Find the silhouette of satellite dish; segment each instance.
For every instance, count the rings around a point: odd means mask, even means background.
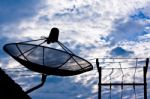
[[[52,28],[50,34],[48,38],[39,39],[16,43],[11,43],[4,45],[3,50],[7,53],[17,61],[27,68],[32,71],[37,72],[42,74],[41,83],[34,87],[26,91],[26,93],[29,93],[41,87],[45,83],[47,75],[67,76],[71,76],[80,74],[93,69],[93,67],[91,63],[90,63],[86,60],[76,55],[60,42],[59,42],[58,38],[59,34],[59,29],[57,28]],[[61,48],[62,50],[47,46],[44,45],[45,43],[48,44],[54,43],[58,44]],[[32,44],[32,42],[37,42],[35,41],[40,41],[40,43],[38,44]]]
[[[89,62],[82,58],[76,55],[72,52],[65,46],[60,42],[58,41],[59,31],[57,28],[52,28],[50,34],[48,38],[41,39],[29,41],[17,43],[13,43],[7,44],[4,46],[4,50],[12,57],[17,61],[27,68],[33,71],[44,74],[49,75],[68,76],[70,76],[80,74],[93,69],[93,67]],[[53,48],[44,46],[42,44],[46,43],[47,41],[47,44],[54,43],[56,43],[61,46],[63,50]],[[36,41],[40,40],[43,42],[39,44],[29,44],[29,42]]]

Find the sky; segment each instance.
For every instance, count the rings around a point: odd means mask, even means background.
[[[97,92],[98,74],[95,65],[95,58],[121,57],[126,58],[150,58],[150,47],[149,49],[150,41],[150,11],[149,13],[150,5],[150,0],[0,0],[0,63],[0,67],[6,71],[17,83],[21,85],[24,90],[26,90],[32,86],[39,83],[40,79],[40,75],[27,70],[8,55],[3,51],[3,46],[8,43],[12,43],[41,38],[41,36],[48,37],[51,28],[56,27],[60,29],[60,35],[59,40],[64,44],[77,55],[86,59],[93,64],[94,70],[76,76],[66,77],[53,76],[49,76],[45,85],[41,88],[29,94],[33,99],[87,99],[97,99]],[[124,96],[125,99],[129,97],[134,99],[134,95],[130,96],[127,92]],[[148,71],[148,82],[150,81],[150,71]],[[142,99],[142,95],[137,94],[138,99]],[[150,84],[148,83],[148,92],[150,91]],[[103,90],[107,93],[107,88]],[[104,99],[108,96],[104,94]],[[150,97],[150,93],[148,96]],[[118,96],[114,96],[115,98]]]

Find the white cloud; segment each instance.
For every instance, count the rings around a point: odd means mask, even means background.
[[[13,27],[6,26],[2,29],[6,30],[2,34],[8,37],[14,43],[17,37],[17,41],[30,38],[34,39],[38,39],[42,36],[48,36],[49,32],[52,27],[58,27],[60,30],[60,40],[68,46],[71,50],[75,51],[79,51],[77,54],[87,59],[92,58],[102,57],[109,56],[108,54],[113,47],[120,46],[130,51],[134,51],[134,55],[137,57],[150,57],[149,51],[149,47],[150,43],[147,41],[149,38],[149,34],[141,35],[133,32],[141,32],[145,30],[149,31],[148,26],[145,26],[150,23],[146,20],[135,21],[129,18],[129,16],[135,13],[139,9],[147,6],[148,0],[133,0],[135,1],[127,0],[126,1],[120,0],[108,0],[102,1],[96,0],[90,1],[92,0],[61,0],[63,1],[57,0],[52,0],[54,1],[47,0],[45,6],[41,9],[37,15],[29,19],[23,19],[19,24],[11,26]],[[54,96],[68,98],[72,99],[74,96],[78,99],[96,99],[97,90],[96,86],[98,78],[97,71],[95,70],[90,72],[67,79],[61,81],[56,83],[51,83],[51,81],[48,81],[49,84],[46,84],[44,88],[32,94],[31,94],[34,98],[38,98],[40,99],[40,95],[42,96],[41,98],[44,99],[44,94],[46,93],[45,99],[48,97],[54,97]],[[101,37],[107,38],[107,36],[114,36],[116,40],[120,39],[120,42],[117,42],[117,45],[110,45],[112,40],[101,39]],[[138,42],[134,41],[128,41],[130,36],[134,37],[137,36]],[[66,84],[67,81],[69,84],[73,84],[77,87],[79,84],[81,88],[77,89],[73,89],[71,88],[75,88],[70,85]],[[13,65],[8,63],[8,67],[20,66],[17,63],[13,62]],[[25,81],[16,75],[15,75],[21,82],[30,83]],[[65,90],[66,94],[59,94]],[[112,31],[114,31],[118,34],[112,34]],[[86,90],[89,93],[84,94]],[[126,38],[126,40],[122,41],[123,38]],[[33,76],[36,78],[39,78],[37,76]],[[89,98],[93,95],[93,98]],[[38,82],[37,80],[33,82]],[[74,94],[74,92],[78,92]],[[55,89],[60,88],[62,89]]]

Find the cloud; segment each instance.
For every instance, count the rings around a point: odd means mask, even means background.
[[[134,52],[130,51],[128,51],[120,47],[115,47],[117,48],[112,49],[110,53],[113,57],[117,57],[120,56],[125,57],[129,57],[129,56],[134,54]]]
[[[138,38],[141,36],[143,36],[149,33],[147,32],[146,28],[150,23],[148,21],[140,20],[136,20],[128,18],[130,19],[126,20],[118,20],[115,22],[113,28],[114,26],[114,30],[112,30],[110,35],[106,37],[113,43],[111,44],[116,44],[117,42],[126,41],[138,41]]]
[[[138,13],[139,9],[143,9],[142,12],[143,16],[149,17],[149,12],[148,4],[149,6],[148,0],[133,0],[135,1],[128,0],[124,1],[120,0],[107,0],[103,1],[95,0],[94,1],[88,0],[52,0],[54,1],[46,0],[40,9],[41,3],[35,1],[28,3],[26,0],[22,3],[20,2],[15,5],[10,2],[12,7],[17,11],[11,14],[13,16],[7,16],[11,10],[8,6],[8,12],[6,11],[2,12],[0,20],[3,22],[3,26],[0,26],[1,34],[2,45],[9,42],[16,42],[23,41],[29,39],[37,39],[43,36],[48,36],[49,32],[52,27],[58,27],[60,30],[60,36],[59,40],[65,44],[69,48],[78,55],[83,57],[87,59],[91,58],[104,57],[111,55],[111,50],[117,46],[120,46],[119,51],[121,50],[121,54],[117,51],[113,51],[116,55],[132,55],[136,57],[146,57],[150,56],[149,49],[149,29],[149,19],[142,19],[140,14]],[[94,70],[81,75],[76,76],[72,78],[63,79],[65,78],[58,79],[54,77],[51,79],[49,78],[48,82],[43,88],[36,91],[31,96],[36,99],[38,98],[41,99],[49,97],[53,98],[57,96],[65,99],[67,97],[71,99],[75,97],[78,99],[97,99],[97,86],[96,88],[98,77],[97,72],[98,71]],[[21,71],[19,75],[14,75],[14,72],[10,74],[19,82],[23,83],[23,86],[29,83],[38,83],[39,76],[28,75],[34,79],[26,82],[21,75],[26,75],[27,72],[25,73]],[[19,65],[17,64],[13,64],[14,67]],[[95,63],[95,60],[89,61]],[[28,77],[24,77],[28,80]],[[9,18],[8,22],[6,19]]]
[[[150,8],[148,3],[147,6],[146,6],[139,10],[142,12],[142,13],[144,17],[149,19],[150,18],[150,14],[149,10]]]

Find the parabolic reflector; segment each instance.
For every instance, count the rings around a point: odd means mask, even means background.
[[[18,43],[9,43],[11,44],[7,44],[4,46],[4,50],[17,61],[29,69],[36,72],[43,73],[49,75],[67,76],[75,75],[80,74],[82,73],[93,69],[93,67],[89,62],[82,58],[71,53],[61,50],[39,45],[32,44]]]

